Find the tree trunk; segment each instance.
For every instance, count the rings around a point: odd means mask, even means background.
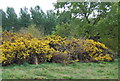
[[[37,65],[38,65],[38,60],[37,56],[34,56],[34,64]]]

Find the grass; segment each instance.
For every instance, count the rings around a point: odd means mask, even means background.
[[[86,63],[78,62],[80,63],[71,64],[64,66],[62,64],[50,63],[45,63],[37,65],[26,64],[20,65],[15,65],[5,66],[3,67],[3,71],[2,78],[5,79],[118,79],[118,60],[113,61],[115,62],[111,62],[95,63]]]

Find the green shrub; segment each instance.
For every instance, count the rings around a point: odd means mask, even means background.
[[[40,26],[38,30],[38,26],[37,28],[36,25],[33,24],[31,25],[26,28],[22,28],[18,31],[21,33],[28,33],[34,36],[35,37],[39,38],[43,38],[44,36],[44,29],[41,27]]]

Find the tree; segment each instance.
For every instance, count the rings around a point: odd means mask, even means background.
[[[5,30],[6,28],[7,26],[8,28],[8,21],[7,23],[6,13],[1,9],[0,8],[0,12],[2,15],[2,29]]]
[[[67,23],[71,23],[71,14],[68,10],[67,12],[64,12],[58,15],[58,19],[57,20],[58,24]]]
[[[33,9],[32,7],[30,11],[31,12],[32,20],[33,24],[36,24],[37,27],[40,27],[38,28],[43,30],[44,28],[44,33],[47,34],[51,34],[54,29],[56,25],[56,20],[57,18],[54,12],[55,11],[50,10],[46,12],[48,13],[46,15],[39,6],[37,6]]]
[[[62,23],[61,25],[57,25],[56,28],[56,32],[53,32],[53,34],[58,35],[62,37],[69,37],[70,35],[70,24],[66,23]]]
[[[118,17],[120,14],[118,8],[118,3],[112,3],[111,11],[109,12],[108,13],[105,18],[103,18],[97,23],[96,27],[96,31],[100,33],[100,37],[99,41],[103,42],[104,43],[110,48],[116,51],[118,50],[118,26],[119,28],[118,24],[119,20]]]
[[[79,18],[84,19],[88,22],[86,23],[90,23],[90,19],[89,21],[90,16],[96,17],[97,18],[103,16],[109,11],[109,6],[110,8],[111,4],[110,2],[102,3],[104,2],[69,2],[59,3],[58,1],[58,3],[54,5],[56,10],[57,10],[57,14],[59,15],[66,12],[70,12],[71,13],[71,17]],[[96,13],[97,11],[97,15]]]
[[[32,18],[32,22],[37,25],[40,26],[38,25],[43,25],[44,24],[45,14],[39,6],[37,6],[33,9],[32,7],[30,10]]]
[[[32,19],[32,23],[37,25],[35,26],[39,29],[44,31],[45,34],[46,32],[45,23],[46,19],[46,15],[39,6],[34,7],[36,8],[31,8],[30,10]]]
[[[95,36],[100,34],[96,32],[94,36],[93,32],[95,32],[94,29],[94,25],[98,23],[100,19],[106,16],[110,9],[111,5],[111,3],[109,2],[104,3],[102,2],[69,2],[59,3],[58,1],[58,3],[54,5],[57,11],[58,17],[62,15],[62,14],[65,14],[65,16],[63,17],[67,18],[65,19],[68,20],[75,25],[74,27],[78,27],[75,29],[81,29],[79,30],[78,34],[79,33],[80,34],[79,32],[81,32],[82,32],[81,34],[83,36],[87,38],[92,38],[97,37]],[[79,23],[80,26],[77,25],[79,24],[76,24],[76,20],[74,19],[78,19]],[[68,18],[68,14],[66,14],[64,13],[68,13],[69,11],[69,16]],[[63,19],[65,18],[63,18],[61,18]],[[64,20],[62,20],[64,21],[66,21]],[[83,30],[84,32],[83,34]]]
[[[46,16],[46,17],[45,21],[46,19],[45,24],[46,33],[48,34],[52,34],[52,31],[56,30],[55,29],[55,27],[57,23],[57,17],[54,11],[52,10],[48,10]]]
[[[10,29],[17,30],[17,26],[18,22],[17,19],[17,15],[14,10],[14,8],[8,7],[7,6],[7,11],[6,12],[8,13],[6,13],[8,25],[7,26],[9,27],[6,27],[6,30],[12,30]]]
[[[19,18],[20,27],[29,27],[27,26],[31,25],[31,21],[30,14],[28,12],[28,8],[25,7],[23,10],[21,7],[20,12],[20,20]]]

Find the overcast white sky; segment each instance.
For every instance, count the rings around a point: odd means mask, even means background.
[[[24,8],[26,5],[27,8],[34,7],[37,5],[39,5],[44,12],[46,12],[46,10],[54,9],[53,4],[51,3],[55,3],[58,1],[56,0],[0,0],[0,9],[4,9],[2,10],[6,11],[6,8],[9,7],[13,7],[14,8],[16,13],[19,14],[20,8]]]

